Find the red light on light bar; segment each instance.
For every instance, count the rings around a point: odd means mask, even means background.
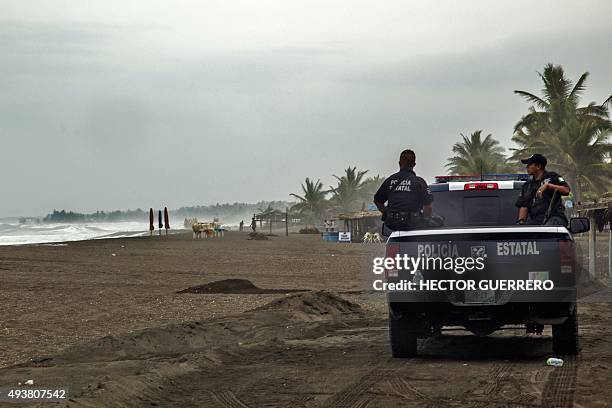
[[[464,186],[464,190],[495,190],[499,188],[498,183],[466,183]]]

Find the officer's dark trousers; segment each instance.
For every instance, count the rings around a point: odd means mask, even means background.
[[[544,224],[546,225],[559,226],[567,226],[567,220],[563,217],[557,216],[553,216],[548,219],[548,221]]]
[[[529,217],[526,223],[526,224],[531,225],[539,225],[560,226],[567,226],[567,221],[564,217],[556,216],[551,216],[546,223],[543,223],[543,220],[535,220]]]

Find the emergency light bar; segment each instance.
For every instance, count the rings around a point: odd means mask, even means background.
[[[455,175],[435,176],[435,183],[463,182],[476,181],[481,181],[485,180],[490,181],[527,181],[529,177],[528,174],[501,173],[503,174],[493,174],[471,175]]]

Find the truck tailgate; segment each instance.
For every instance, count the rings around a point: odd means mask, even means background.
[[[451,291],[446,284],[446,290],[431,290],[428,286],[423,290],[389,293],[398,298],[392,301],[449,302],[458,305],[491,304],[504,304],[510,302],[565,302],[574,300],[576,279],[573,242],[565,227],[539,227],[452,228],[432,230],[397,232],[392,235],[387,244],[387,256],[395,254],[419,259],[418,272],[398,269],[388,274],[387,280],[391,282],[405,280],[414,282],[443,281],[474,281],[475,287],[456,285]],[[520,290],[509,283],[517,281],[548,281],[554,284],[553,290]]]

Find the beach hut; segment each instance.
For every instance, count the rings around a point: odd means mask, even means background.
[[[273,225],[282,226],[285,230],[285,234],[288,235],[289,223],[292,223],[292,219],[290,217],[287,209],[284,211],[269,207],[264,211],[260,212],[253,215],[253,220],[257,223],[258,221],[261,229],[265,223],[267,226],[271,235],[273,230]]]
[[[588,243],[588,268],[590,280],[594,280],[600,278],[606,278],[612,283],[612,191],[604,194],[595,203],[579,204],[574,206],[574,210],[579,216],[588,217],[590,220],[591,228],[589,232]],[[607,271],[597,271],[597,231],[602,232],[608,229],[608,242]]]
[[[382,227],[381,214],[378,210],[365,210],[367,211],[362,211],[350,213],[340,214],[338,218],[343,226],[343,231],[351,232],[351,242],[361,242],[366,232],[375,233],[380,232]]]

